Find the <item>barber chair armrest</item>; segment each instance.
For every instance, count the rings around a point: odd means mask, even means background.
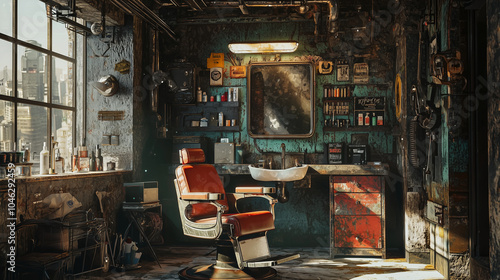
[[[267,187],[255,185],[256,186],[244,186],[236,187],[235,189],[235,193],[254,194],[271,194],[276,193],[276,188],[274,187]]]
[[[189,192],[191,193],[187,193],[181,194],[181,198],[182,200],[191,201],[197,201],[204,202],[215,201],[224,199],[224,194],[220,193],[200,192]]]
[[[275,193],[275,187],[250,186],[252,187],[243,186],[245,187],[235,187],[235,193],[226,193],[228,203],[231,211],[235,211],[240,213],[237,202],[239,199],[246,198],[254,197],[266,199],[269,203],[269,210],[273,215],[273,219],[275,215],[274,207],[278,200],[267,194]],[[262,190],[258,190],[259,187]]]

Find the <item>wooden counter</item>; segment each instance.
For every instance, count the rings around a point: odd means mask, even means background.
[[[24,183],[33,182],[52,181],[59,180],[80,179],[93,177],[97,177],[119,175],[124,175],[131,173],[133,172],[130,170],[116,170],[112,171],[92,171],[90,172],[68,173],[49,175],[36,175],[23,177],[21,176],[16,176],[15,178],[16,182],[20,182]],[[0,187],[8,184],[8,178],[0,179]]]
[[[318,164],[307,164],[309,167],[307,175],[375,175],[379,176],[388,175],[388,168],[384,165],[356,165],[344,164],[340,165]],[[214,164],[218,173],[221,175],[250,175],[250,172],[248,166],[250,164]]]

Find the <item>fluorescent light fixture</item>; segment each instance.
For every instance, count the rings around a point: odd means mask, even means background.
[[[298,47],[298,42],[292,41],[290,42],[265,42],[243,43],[230,43],[228,46],[230,51],[234,53],[290,53],[295,51]]]

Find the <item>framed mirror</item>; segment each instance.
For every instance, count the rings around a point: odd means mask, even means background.
[[[313,64],[306,62],[275,62],[271,63],[257,63],[249,65],[248,73],[248,100],[248,123],[247,127],[249,135],[254,138],[304,138],[311,137],[315,131],[314,84],[314,68]]]

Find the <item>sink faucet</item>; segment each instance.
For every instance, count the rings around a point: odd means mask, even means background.
[[[280,203],[286,203],[289,199],[289,194],[286,188],[286,182],[283,181],[277,188],[277,198]],[[282,149],[281,158],[282,169],[285,169],[285,146],[286,148],[285,143],[282,143],[281,146]]]
[[[282,143],[281,146],[282,149],[281,158],[282,169],[285,169],[285,147],[286,147],[284,143]]]

